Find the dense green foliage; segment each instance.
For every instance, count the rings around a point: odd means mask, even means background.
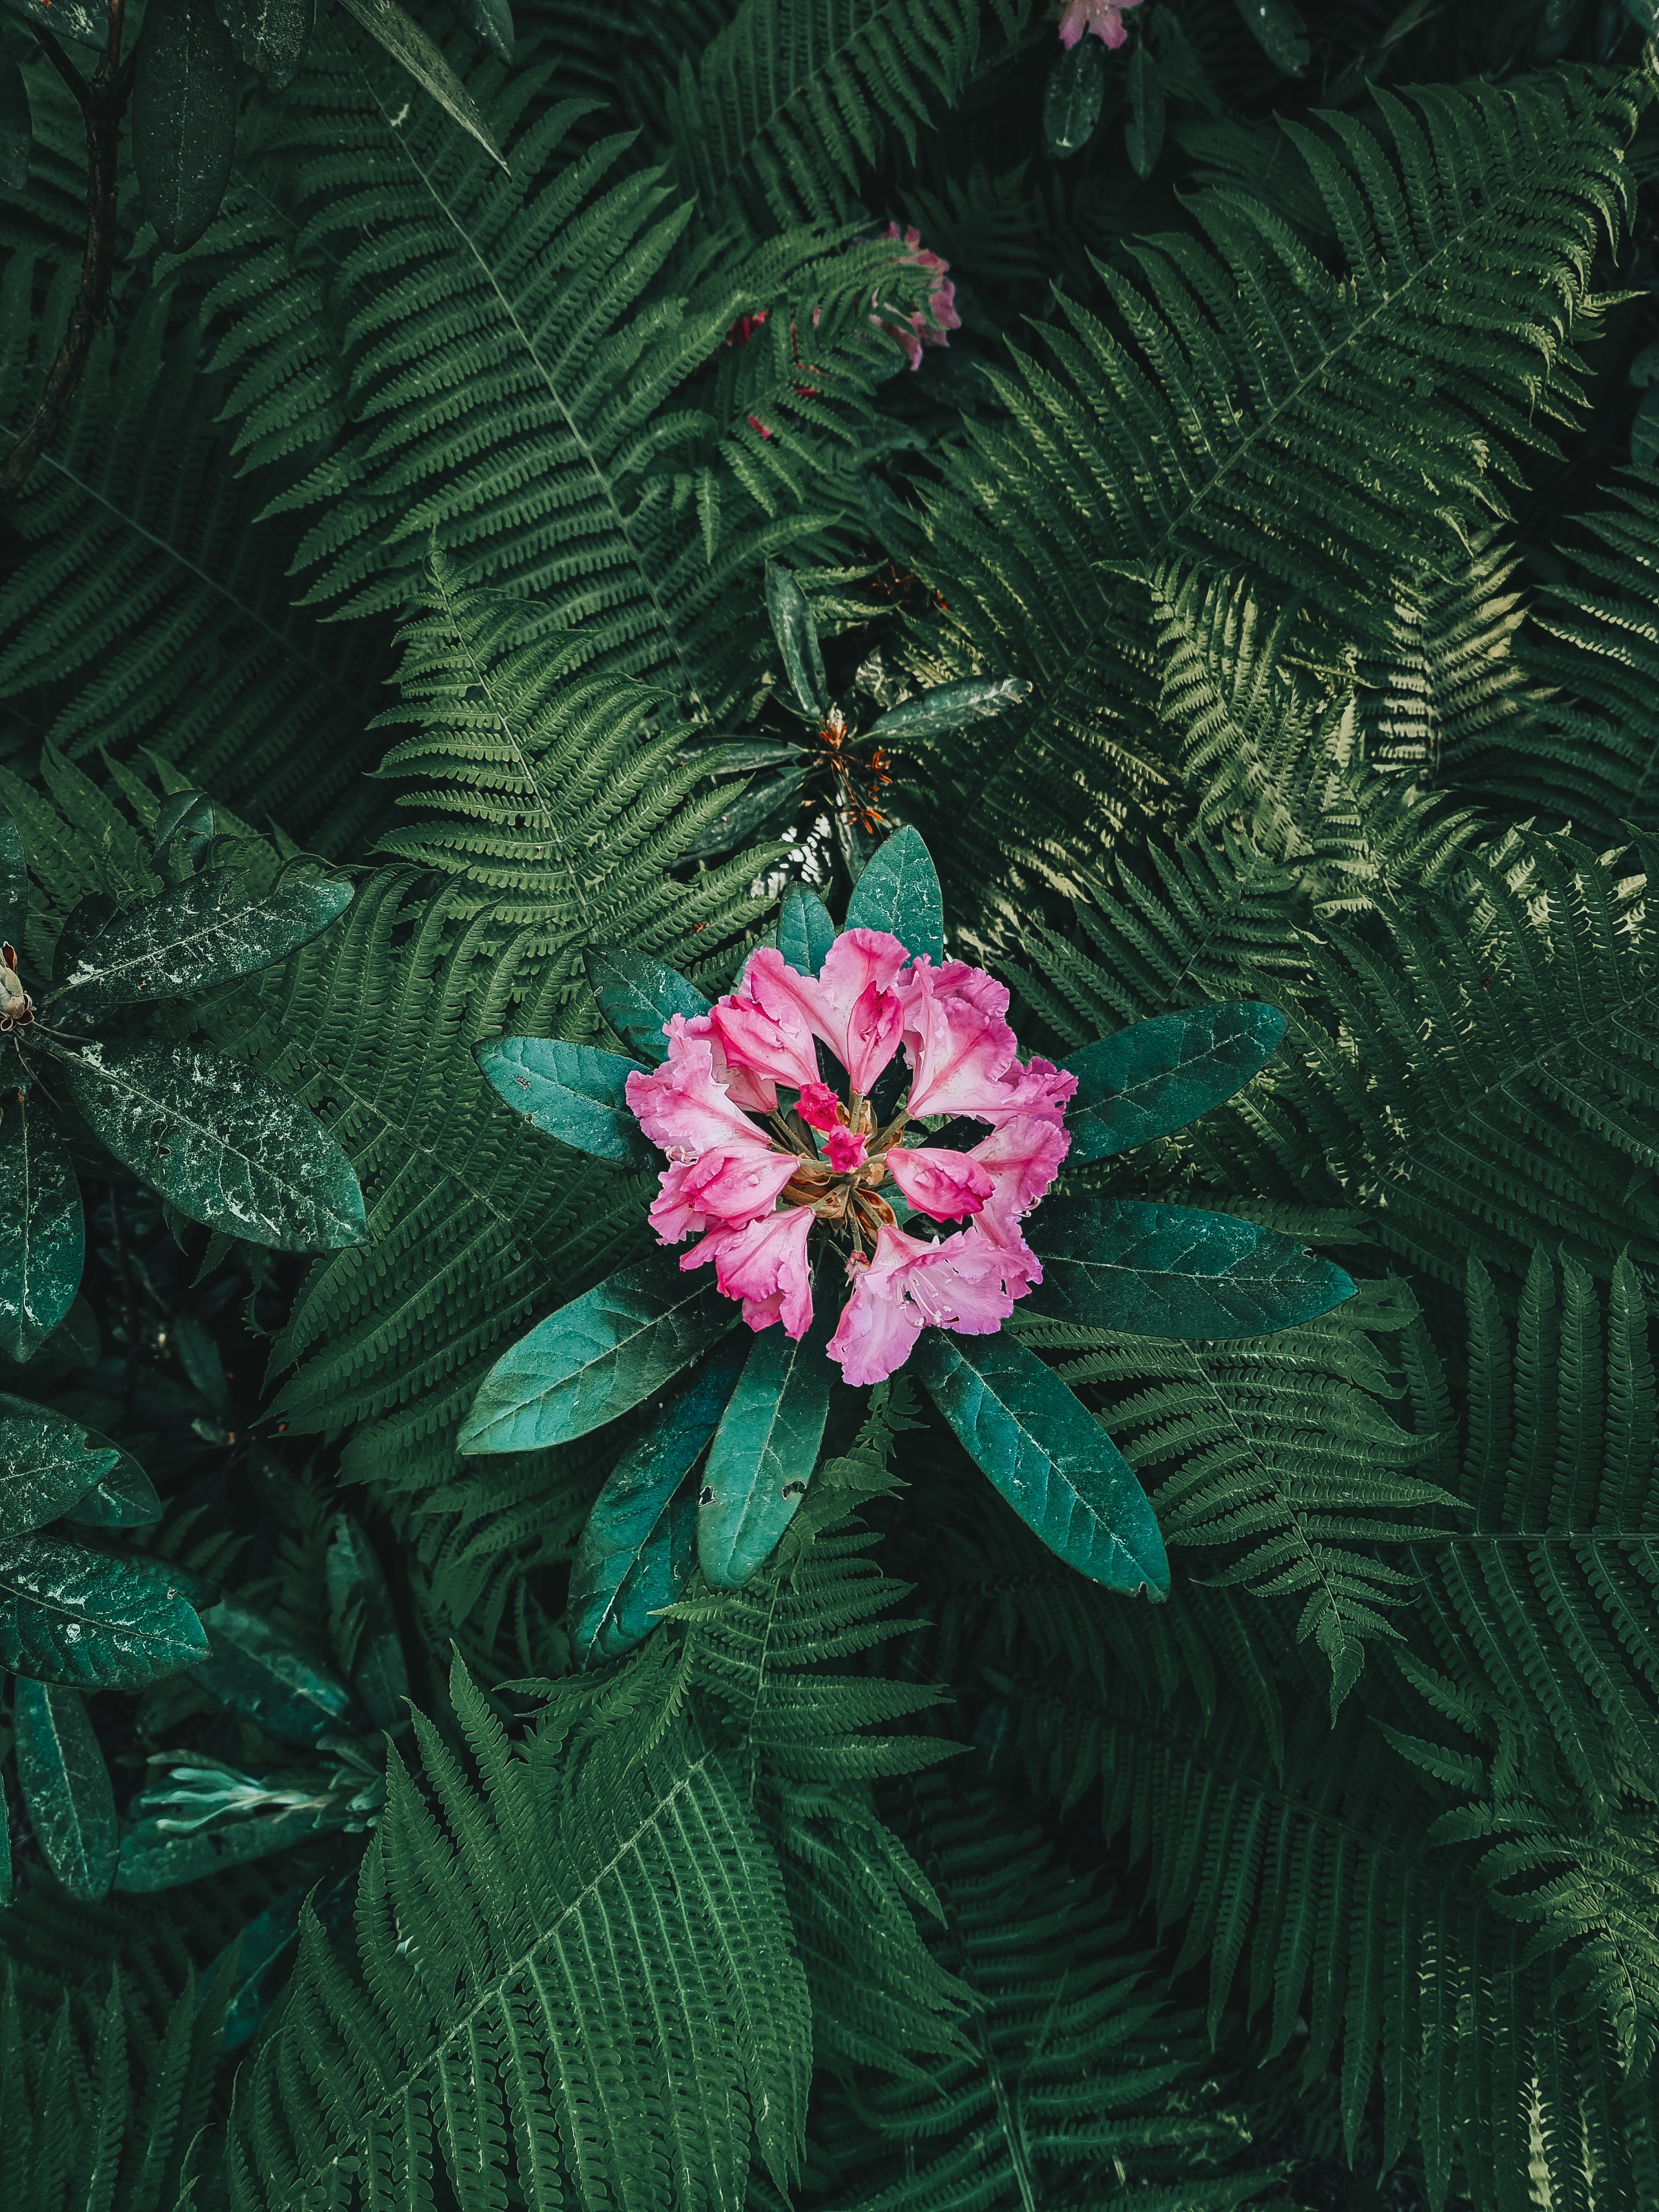
[[[0,459],[43,425],[0,532],[0,2196],[29,2212],[1016,2212],[1124,2205],[1145,2212],[1651,2212],[1659,2188],[1659,131],[1647,0],[4,0],[0,28]],[[997,975],[1024,1046],[1078,1073],[1070,1161],[1027,1231],[1046,1273],[998,1334],[927,1334],[891,1381],[858,1389],[736,1309],[653,1246],[655,1171],[625,1081],[764,944],[815,975],[838,927],[874,922]]]

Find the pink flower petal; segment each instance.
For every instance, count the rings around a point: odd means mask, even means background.
[[[994,1188],[993,1175],[975,1155],[924,1146],[909,1149],[896,1146],[885,1154],[888,1170],[913,1209],[940,1222],[958,1219],[977,1212]]]
[[[864,1135],[837,1127],[830,1134],[823,1148],[823,1157],[833,1171],[838,1174],[850,1173],[864,1164],[866,1158],[866,1140]]]
[[[681,1263],[684,1268],[714,1259],[719,1288],[725,1295],[743,1299],[744,1320],[757,1332],[781,1321],[786,1335],[796,1340],[805,1334],[812,1317],[812,1294],[806,1243],[815,1218],[809,1207],[800,1206],[773,1212],[741,1228],[714,1227]]]
[[[842,1115],[841,1103],[833,1089],[820,1080],[802,1087],[795,1108],[803,1121],[819,1131],[831,1131],[841,1125]]]
[[[854,1290],[827,1349],[850,1384],[879,1381],[903,1364],[921,1327],[932,1325],[967,1334],[995,1334],[1040,1270],[1016,1231],[1000,1223],[992,1235],[980,1234],[980,1218],[960,1235],[931,1243],[896,1228],[882,1227],[874,1259],[854,1274]]]
[[[705,1154],[694,1163],[673,1164],[661,1175],[659,1194],[650,1208],[650,1221],[664,1244],[678,1243],[690,1232],[717,1224],[738,1227],[771,1211],[798,1164],[795,1156],[758,1144]]]
[[[684,1016],[674,1015],[667,1027],[669,1057],[662,1066],[647,1073],[630,1073],[626,1083],[627,1101],[648,1139],[677,1158],[689,1160],[720,1147],[764,1146],[764,1139],[715,1077],[714,1041],[707,1036],[690,1036]]]
[[[1013,1061],[1017,1040],[1001,1016],[1007,995],[991,978],[951,962],[937,971],[922,967],[907,981],[904,1041],[913,1074],[908,1111],[913,1118],[934,1114],[993,1115],[986,1109],[1001,1109],[1008,1095],[1000,1080]]]
[[[817,1067],[811,1030],[799,1006],[774,994],[763,997],[753,990],[747,973],[738,991],[719,999],[707,1018],[730,1066],[769,1085],[781,1081],[798,1090],[817,1080]]]
[[[1017,1216],[1038,1203],[1048,1188],[1070,1146],[1071,1136],[1055,1121],[1022,1112],[1011,1116],[965,1156],[986,1170],[1000,1206],[1006,1206]]]

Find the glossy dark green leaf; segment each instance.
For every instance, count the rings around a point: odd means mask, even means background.
[[[270,1994],[264,1985],[269,1974],[297,1944],[300,1909],[306,1893],[297,1888],[280,1897],[252,1920],[213,1960],[200,1979],[209,1986],[227,1966],[234,1952],[234,1978],[222,2029],[221,2047],[228,2054],[241,2048],[253,2038],[269,2008]]]
[[[738,740],[707,747],[710,775],[717,779],[750,774],[761,768],[782,767],[799,763],[802,757],[799,744],[768,740]]]
[[[1079,150],[1088,142],[1098,122],[1104,97],[1107,68],[1105,50],[1100,40],[1085,35],[1071,51],[1060,51],[1051,70],[1044,94],[1042,124],[1045,147],[1051,159],[1064,159]]]
[[[668,1056],[664,1026],[675,1012],[692,1018],[708,1012],[710,1003],[687,980],[648,955],[623,947],[587,949],[582,957],[587,978],[605,1020],[629,1049],[653,1065],[660,1064]]]
[[[121,1162],[191,1218],[237,1238],[289,1250],[336,1250],[362,1242],[367,1233],[362,1193],[349,1158],[306,1106],[244,1065],[200,1046],[177,1044],[94,1045],[57,1063],[55,1074],[100,1140]]]
[[[944,933],[942,895],[937,873],[923,839],[914,827],[904,826],[878,848],[859,878],[848,908],[845,928],[865,927],[888,932],[898,938],[914,955],[926,955],[936,963],[942,959]]]
[[[712,1445],[698,1495],[697,1556],[704,1577],[714,1589],[738,1589],[747,1582],[769,1558],[798,1510],[813,1473],[828,1414],[831,1389],[840,1376],[824,1350],[839,1317],[837,1304],[820,1289],[811,1325],[800,1340],[790,1340],[779,1325],[757,1334]]]
[[[800,711],[810,720],[817,720],[827,713],[830,701],[816,621],[810,604],[793,573],[775,562],[767,562],[765,572],[765,598],[767,609],[789,688]]]
[[[233,1409],[228,1376],[213,1334],[194,1314],[175,1314],[171,1327],[172,1342],[191,1385],[220,1420],[228,1422]]]
[[[512,13],[507,0],[451,0],[456,18],[472,37],[504,63],[510,64],[514,60],[516,41]]]
[[[162,860],[174,839],[183,835],[192,858],[214,834],[214,804],[209,795],[191,788],[176,793],[164,803],[158,815],[151,854],[152,860]],[[222,20],[225,8],[221,4]]]
[[[353,1705],[348,1686],[270,1620],[227,1598],[201,1615],[210,1652],[191,1667],[191,1679],[230,1709],[283,1741],[307,1745],[347,1724]]]
[[[26,1400],[0,1394],[0,1542],[22,1537],[63,1515],[114,1468],[122,1455],[118,1447],[94,1431]]]
[[[994,718],[1029,697],[1034,687],[1029,680],[1018,678],[975,678],[939,686],[885,713],[860,738],[860,743],[902,744],[942,735],[977,720]]]
[[[651,1632],[653,1613],[678,1596],[690,1571],[695,1548],[696,1496],[679,1486],[715,1432],[744,1364],[744,1345],[729,1338],[663,1406],[645,1433],[611,1471],[593,1504],[571,1566],[568,1614],[573,1650],[580,1665],[619,1657]]]
[[[807,770],[797,769],[793,772],[760,778],[733,799],[684,846],[680,857],[687,860],[707,859],[729,851],[756,834],[806,784]]]
[[[480,108],[428,34],[393,0],[343,0],[349,11],[379,45],[506,171],[507,165]]]
[[[138,49],[131,106],[132,153],[144,210],[165,249],[180,252],[198,240],[218,211],[234,157],[237,110],[237,70],[233,43],[210,0],[148,0]]]
[[[1144,37],[1137,39],[1127,67],[1129,118],[1125,130],[1126,149],[1132,167],[1140,179],[1148,179],[1154,170],[1164,141],[1165,117],[1164,87],[1160,73]]]
[[[353,887],[342,878],[292,875],[264,898],[248,898],[241,869],[223,867],[206,870],[119,917],[83,946],[54,988],[53,1017],[74,1028],[118,1006],[168,1000],[270,966],[319,934],[351,901]]]
[[[1135,1474],[1100,1425],[1065,1384],[1006,1330],[989,1336],[961,1336],[924,1329],[910,1364],[966,1449],[1017,1513],[1056,1554],[1086,1577],[1114,1589],[1165,1596],[1170,1570],[1156,1518]]]
[[[94,0],[0,0],[13,14],[25,22],[74,42],[103,52],[108,46],[107,8],[94,4]]]
[[[661,1154],[644,1136],[625,1098],[628,1075],[643,1072],[639,1061],[594,1048],[554,1040],[515,1036],[490,1040],[474,1048],[481,1072],[506,1103],[539,1130],[583,1152],[625,1164],[661,1166]]]
[[[152,1525],[161,1517],[162,1504],[146,1471],[133,1455],[115,1447],[107,1438],[98,1437],[94,1440],[118,1452],[115,1465],[61,1517],[79,1526],[123,1528]]]
[[[1236,0],[1240,13],[1274,66],[1291,76],[1299,75],[1308,64],[1310,51],[1306,23],[1291,0]]]
[[[777,947],[785,961],[801,974],[817,976],[836,935],[836,927],[821,900],[807,887],[793,882],[785,888],[781,904],[777,933]]]
[[[109,895],[94,891],[83,896],[70,910],[57,938],[53,952],[52,970],[54,984],[77,962],[83,948],[119,915],[119,906]]]
[[[258,72],[268,90],[280,91],[297,75],[311,38],[314,18],[314,0],[215,0],[218,15],[231,37],[238,58]]]
[[[658,1391],[725,1334],[738,1318],[738,1306],[716,1291],[708,1269],[682,1273],[678,1251],[656,1251],[555,1312],[508,1350],[487,1375],[457,1440],[463,1454],[517,1452],[568,1442],[605,1425]]]
[[[58,1118],[38,1088],[25,1092],[0,1091],[0,1351],[17,1364],[27,1363],[67,1315],[79,1288],[84,1261],[84,1227],[79,1187]]]
[[[32,143],[32,116],[25,80],[4,31],[0,24],[0,189],[20,193],[26,188],[28,179]]]
[[[1026,1225],[1029,1242],[1043,1264],[1043,1280],[1030,1294],[1028,1310],[1083,1325],[1158,1337],[1224,1339],[1273,1332],[1313,1318],[1352,1296],[1355,1285],[1340,1267],[1315,1256],[1279,1233],[1229,1215],[1137,1202],[1091,1200],[1042,1207]]]
[[[405,1719],[409,1682],[401,1637],[386,1581],[379,1559],[360,1524],[348,1513],[336,1515],[325,1564],[334,1653],[365,1715],[375,1729],[393,1729]]]
[[[139,1564],[49,1536],[30,1536],[0,1548],[0,1667],[40,1680],[86,1688],[139,1688],[180,1672],[207,1655],[207,1638],[197,1613],[176,1585]]]
[[[1267,1063],[1285,1036],[1285,1017],[1275,1007],[1257,1002],[1240,1001],[1206,1006],[1136,1024],[1071,1054],[1060,1065],[1078,1076],[1078,1089],[1066,1112],[1072,1165],[1097,1159],[1180,1128],[1237,1092]]]
[[[0,940],[21,948],[25,940],[29,909],[29,886],[23,843],[16,823],[10,812],[0,807]]]
[[[93,1902],[108,1894],[118,1862],[117,1819],[112,1783],[82,1698],[76,1689],[20,1677],[14,1686],[17,1775],[32,1829],[53,1875],[73,1896]]]

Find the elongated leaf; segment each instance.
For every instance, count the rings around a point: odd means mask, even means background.
[[[89,0],[0,0],[13,14],[28,24],[102,52],[108,46],[107,9]]]
[[[762,777],[735,798],[684,848],[683,857],[688,860],[706,859],[730,850],[757,833],[792,799],[807,781],[807,770],[800,768],[787,774]]]
[[[218,212],[234,157],[237,99],[235,57],[230,35],[216,15],[211,0],[148,0],[131,100],[133,159],[145,211],[165,248],[181,252],[198,240]]]
[[[32,117],[25,80],[0,23],[0,189],[20,193],[27,185],[32,143]]]
[[[405,1719],[409,1683],[401,1638],[381,1564],[362,1528],[350,1515],[337,1514],[325,1565],[335,1653],[368,1721],[377,1729],[393,1729]]]
[[[161,1517],[162,1504],[145,1469],[136,1458],[111,1443],[107,1438],[94,1436],[94,1441],[117,1452],[116,1464],[61,1517],[79,1526],[123,1528],[152,1525]]]
[[[201,1615],[210,1650],[191,1667],[191,1678],[232,1710],[284,1741],[310,1746],[324,1735],[348,1725],[353,1705],[348,1686],[272,1621],[226,1598]]]
[[[913,1359],[921,1380],[969,1453],[1017,1513],[1052,1550],[1082,1574],[1114,1589],[1164,1597],[1170,1588],[1168,1563],[1155,1516],[1137,1478],[1105,1432],[1066,1385],[1006,1330],[988,1337],[959,1337],[931,1328],[923,1331]]]
[[[504,63],[511,64],[514,58],[516,41],[513,17],[507,0],[451,0],[458,21],[481,44]]]
[[[768,562],[765,571],[765,598],[768,612],[788,685],[801,712],[810,720],[817,720],[827,713],[830,701],[816,621],[811,605],[793,573],[775,562]]]
[[[482,112],[428,34],[392,0],[343,0],[349,11],[386,52],[459,124],[506,170],[507,167]]]
[[[87,1688],[139,1688],[182,1671],[207,1655],[207,1638],[196,1613],[175,1584],[134,1563],[52,1537],[31,1536],[0,1547],[0,1667],[41,1680]]]
[[[57,1117],[38,1091],[0,1095],[0,1350],[17,1364],[26,1363],[67,1314],[79,1288],[84,1261],[84,1224],[78,1184]]]
[[[1130,113],[1125,133],[1126,148],[1132,167],[1142,179],[1151,177],[1162,149],[1165,120],[1164,87],[1159,71],[1144,37],[1137,40],[1128,64],[1127,79]]]
[[[709,773],[715,780],[753,773],[757,769],[787,766],[799,762],[802,757],[799,744],[767,739],[731,741],[705,748],[711,763]]]
[[[1310,50],[1306,24],[1291,0],[1236,0],[1240,13],[1273,64],[1288,75],[1299,75],[1308,64]]]
[[[361,1823],[343,1803],[308,1810],[297,1807],[236,1821],[223,1827],[180,1834],[161,1830],[152,1821],[131,1829],[122,1838],[114,1888],[123,1893],[151,1893],[200,1880],[222,1869],[255,1860]]]
[[[583,954],[585,969],[604,1018],[628,1048],[654,1066],[668,1056],[664,1026],[675,1012],[692,1018],[708,1012],[710,1003],[684,977],[647,955],[625,948],[589,948]]]
[[[781,900],[777,933],[777,946],[786,962],[801,974],[817,976],[836,934],[835,924],[819,897],[806,886],[793,883],[786,887]]]
[[[1078,1089],[1066,1113],[1072,1165],[1097,1159],[1181,1127],[1242,1089],[1270,1058],[1285,1036],[1285,1017],[1276,1008],[1256,1001],[1236,1001],[1208,1006],[1143,1021],[1073,1053],[1060,1065],[1078,1076]]]
[[[24,848],[17,825],[10,812],[0,807],[0,939],[21,948],[26,936],[29,907],[29,886]]]
[[[54,1006],[73,1027],[120,1005],[173,999],[270,966],[319,934],[351,901],[353,887],[342,878],[292,877],[262,900],[247,897],[242,872],[234,866],[207,870],[119,917],[84,945],[54,990]]]
[[[314,17],[314,0],[216,0],[218,15],[232,39],[238,58],[258,71],[268,90],[281,91],[297,75],[311,37]]]
[[[639,1061],[593,1048],[553,1040],[515,1036],[490,1040],[474,1048],[482,1073],[507,1104],[539,1129],[581,1152],[627,1164],[661,1166],[661,1154],[645,1137],[626,1101],[627,1076],[643,1072]]]
[[[112,1783],[82,1696],[73,1688],[20,1678],[14,1686],[17,1774],[31,1826],[52,1873],[73,1897],[95,1901],[108,1894],[118,1862],[117,1819]]]
[[[194,789],[176,793],[162,805],[158,817],[151,854],[152,860],[161,861],[174,839],[183,834],[192,860],[213,834],[214,815],[213,803],[208,795]],[[59,973],[64,970],[60,945]],[[221,5],[222,20],[225,10]]]
[[[270,2000],[262,1985],[270,1970],[297,1944],[300,1907],[306,1893],[297,1888],[279,1898],[253,1919],[214,1960],[203,1978],[210,1984],[235,1951],[234,1977],[232,1996],[225,2014],[220,2047],[228,2054],[252,2040],[265,2014]]]
[[[0,1542],[10,1542],[63,1516],[115,1468],[122,1455],[117,1446],[81,1425],[20,1398],[0,1394]]]
[[[1043,1281],[1030,1294],[1029,1310],[1085,1325],[1157,1337],[1222,1339],[1268,1333],[1311,1319],[1354,1294],[1354,1285],[1343,1270],[1268,1229],[1227,1215],[1138,1202],[1089,1200],[1040,1210],[1029,1224],[1030,1245],[1043,1263]]]
[[[678,1496],[684,1479],[713,1437],[743,1366],[744,1346],[728,1339],[664,1405],[649,1428],[609,1474],[584,1528],[571,1568],[568,1611],[573,1650],[580,1665],[617,1658],[651,1632],[653,1611],[674,1601],[690,1572],[695,1545],[696,1509],[692,1493]]]
[[[959,728],[975,720],[994,718],[1029,696],[1034,686],[1027,678],[1011,678],[997,679],[975,678],[936,688],[885,713],[860,739],[860,743],[902,743],[928,738]]]
[[[338,1249],[362,1242],[367,1233],[362,1193],[348,1158],[306,1108],[266,1079],[208,1048],[181,1043],[92,1046],[58,1064],[58,1079],[98,1138],[118,1159],[191,1218],[238,1238],[293,1251]]]
[[[943,898],[937,873],[924,841],[915,829],[906,825],[878,848],[860,877],[848,907],[845,928],[866,927],[888,932],[898,938],[914,955],[924,955],[937,963],[944,957]]]
[[[698,1498],[697,1560],[708,1583],[718,1589],[739,1589],[772,1554],[805,1494],[821,1445],[833,1382],[840,1378],[824,1351],[839,1316],[834,1300],[820,1293],[809,1331],[796,1342],[776,1326],[757,1334],[713,1443]]]
[[[1064,159],[1080,149],[1092,135],[1099,118],[1105,91],[1106,55],[1101,42],[1086,35],[1068,52],[1062,51],[1056,58],[1045,89],[1042,119],[1045,147],[1051,159]]]
[[[725,1334],[738,1316],[737,1304],[721,1296],[704,1273],[682,1273],[677,1253],[655,1252],[554,1313],[505,1353],[486,1376],[460,1433],[457,1448],[464,1454],[517,1452],[567,1442],[605,1425],[664,1386]]]

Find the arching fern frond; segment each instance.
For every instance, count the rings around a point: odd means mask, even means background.
[[[960,93],[976,56],[979,10],[951,0],[746,0],[696,64],[684,57],[669,110],[675,176],[698,199],[705,222],[756,229],[761,204],[779,228],[798,222],[837,225],[890,129],[914,155],[917,131]]]
[[[1527,672],[1515,644],[1525,612],[1520,592],[1510,587],[1519,558],[1495,532],[1441,574],[1426,574],[1395,602],[1387,643],[1368,647],[1358,655],[1358,720],[1367,765],[1425,781],[1465,780],[1492,752],[1502,755],[1526,721]]]

